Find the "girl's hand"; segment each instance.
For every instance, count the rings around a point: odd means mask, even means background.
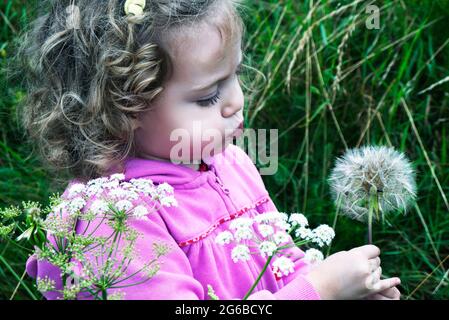
[[[318,292],[322,299],[362,299],[383,292],[401,283],[399,278],[380,279],[381,274],[380,261],[380,249],[373,245],[366,245],[346,251],[337,252],[314,266],[306,276]]]

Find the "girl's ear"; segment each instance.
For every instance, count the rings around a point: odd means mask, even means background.
[[[132,123],[132,129],[133,131],[139,128],[140,127],[141,127],[140,117],[137,115],[132,115],[130,118],[130,119]]]

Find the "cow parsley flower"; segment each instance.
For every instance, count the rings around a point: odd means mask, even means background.
[[[313,231],[310,229],[305,227],[301,227],[295,230],[295,236],[298,238],[309,240],[310,239],[313,237]]]
[[[319,246],[322,247],[325,245],[329,245],[335,236],[335,234],[334,230],[330,227],[328,225],[322,224],[313,230],[311,240]]]
[[[261,235],[265,238],[274,233],[274,229],[271,225],[265,224],[259,224],[258,227],[258,229]]]
[[[161,205],[167,207],[178,206],[178,203],[176,199],[172,196],[166,196],[161,198],[160,197],[160,201]]]
[[[273,255],[277,248],[277,246],[274,242],[268,241],[264,241],[259,244],[259,249],[262,257],[265,257],[266,255],[271,256]]]
[[[294,263],[291,259],[284,256],[281,256],[274,261],[272,267],[273,265],[273,272],[279,277],[286,276],[290,274],[290,273],[294,273]]]
[[[253,222],[254,222],[253,219],[245,217],[240,217],[231,221],[229,227],[231,230],[235,230],[252,226]]]
[[[277,231],[273,236],[273,238],[274,242],[278,245],[289,242],[290,239],[289,234],[284,231]]]
[[[67,209],[70,214],[74,214],[79,211],[86,205],[86,201],[81,197],[77,197],[72,199],[67,203]]]
[[[133,206],[131,202],[127,200],[119,200],[115,205],[118,210],[122,210],[127,211],[133,207],[131,206]]]
[[[249,247],[243,244],[240,244],[233,248],[231,252],[231,257],[234,262],[235,263],[236,263],[240,260],[242,261],[246,261],[250,260],[250,252]]]
[[[148,211],[146,207],[142,205],[137,205],[133,210],[133,216],[139,219],[141,219],[147,215],[148,213]]]
[[[321,261],[324,259],[323,253],[319,250],[312,248],[306,251],[303,259],[311,264]]]
[[[221,245],[229,244],[234,239],[232,233],[226,230],[227,231],[220,232],[215,239],[215,242]]]
[[[107,202],[101,199],[97,199],[91,204],[90,209],[91,211],[96,214],[99,215],[103,214],[109,210]]]
[[[236,241],[247,240],[249,240],[253,238],[254,234],[254,230],[248,227],[242,227],[240,228],[239,228],[235,231],[234,236]]]
[[[110,175],[110,179],[112,180],[116,180],[121,181],[125,179],[125,175],[122,173],[118,173]]]
[[[86,187],[84,184],[80,183],[75,183],[69,188],[68,193],[68,197],[71,198],[75,196],[80,194],[80,193],[84,192],[84,191]]]
[[[306,217],[302,214],[298,213],[292,213],[289,217],[289,222],[290,222],[292,226],[307,227],[308,225],[308,221]]]

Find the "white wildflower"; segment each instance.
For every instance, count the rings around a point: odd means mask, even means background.
[[[159,194],[165,193],[172,194],[174,191],[173,187],[167,183],[163,182],[165,183],[162,183],[157,186],[157,190]]]
[[[282,220],[283,217],[282,214],[276,211],[267,211],[269,212],[262,213],[254,217],[254,220],[258,223],[266,223],[268,224],[273,223],[279,220]]]
[[[252,226],[253,222],[254,222],[253,219],[245,217],[240,217],[231,221],[230,225],[229,226],[230,229],[234,230],[242,228],[246,228]]]
[[[227,231],[222,231],[224,232],[221,232],[216,236],[215,241],[218,244],[223,245],[228,244],[233,240],[233,236],[231,232]]]
[[[361,221],[367,221],[369,209],[370,192],[377,192],[379,211],[384,214],[393,211],[406,211],[409,206],[416,198],[416,193],[415,172],[410,163],[406,158],[404,154],[397,151],[393,148],[381,146],[368,146],[349,150],[341,157],[337,159],[336,164],[329,179],[333,198],[338,207],[340,204],[340,213]]]
[[[121,199],[134,200],[138,199],[138,195],[136,192],[124,189],[120,187],[110,190],[108,193],[109,196],[114,198],[117,199]]]
[[[146,207],[142,205],[137,205],[133,210],[133,216],[137,218],[142,218],[148,214],[148,211]]]
[[[298,213],[292,213],[289,218],[289,220],[292,226],[306,227],[308,226],[308,221],[306,217],[302,214]]]
[[[274,223],[276,227],[277,227],[282,230],[287,230],[287,231],[291,229],[291,224],[290,224],[286,221],[282,219],[283,220],[279,220]]]
[[[56,282],[52,279],[47,276],[46,276],[43,278],[42,278],[38,276],[37,279],[37,290],[41,292],[43,292],[54,291],[56,288]]]
[[[174,206],[178,206],[178,203],[176,199],[172,196],[163,196],[165,197],[161,197],[160,200],[159,200],[162,206],[169,207]]]
[[[311,264],[321,261],[324,259],[323,253],[319,250],[312,248],[306,251],[303,259]]]
[[[130,180],[131,185],[139,192],[141,192],[152,197],[157,195],[156,189],[153,183],[150,179],[143,179],[145,178],[138,179],[134,179],[134,178]]]
[[[101,199],[96,199],[91,205],[90,210],[94,213],[99,215],[103,214],[109,210],[108,203],[105,201]]]
[[[273,272],[279,277],[286,276],[290,274],[290,273],[294,273],[294,263],[291,259],[284,256],[282,256],[278,258],[273,262]]]
[[[236,263],[240,260],[242,261],[246,261],[250,260],[250,252],[249,247],[243,244],[240,244],[233,248],[231,252],[231,258],[233,259],[234,263]]]
[[[118,180],[110,180],[108,181],[103,183],[102,186],[104,188],[110,189],[114,189],[119,187],[120,183]]]
[[[110,175],[110,180],[116,180],[121,181],[125,179],[125,175],[122,173],[118,173]]]
[[[298,239],[299,238],[307,240],[311,239],[313,236],[313,231],[310,229],[305,227],[301,227],[295,230],[295,235]]]
[[[335,233],[333,229],[327,225],[323,224],[313,230],[313,234],[312,241],[313,242],[317,244],[321,247],[325,245],[329,245],[335,236]]]
[[[262,257],[265,257],[266,255],[271,256],[273,255],[277,248],[276,244],[274,242],[270,241],[264,241],[259,244],[259,248]]]
[[[253,229],[252,229],[248,227],[241,227],[236,230],[234,234],[236,241],[239,241],[247,239],[248,240],[252,239],[254,235],[253,233]]]
[[[127,211],[133,206],[131,202],[127,200],[119,200],[115,205],[115,206],[118,210],[122,210]]]
[[[85,193],[89,196],[97,195],[103,192],[103,184],[107,182],[108,180],[109,179],[105,177],[101,177],[99,178],[93,179],[87,182],[86,186]]]
[[[274,229],[271,225],[265,224],[259,224],[258,227],[258,229],[261,235],[265,238],[274,233]]]
[[[80,183],[76,183],[72,185],[68,191],[68,197],[71,198],[81,193],[85,190],[86,186],[84,184]]]
[[[79,211],[86,205],[86,201],[81,197],[77,197],[72,199],[67,203],[67,209],[70,214],[73,214]]]
[[[289,242],[290,238],[288,234],[289,233],[287,233],[283,231],[277,231],[273,236],[273,240],[277,245],[281,245],[281,244]]]

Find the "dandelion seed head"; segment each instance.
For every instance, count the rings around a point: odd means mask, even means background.
[[[403,153],[396,151],[394,148],[382,146],[365,146],[365,147],[350,149],[341,157],[336,160],[336,164],[330,175],[329,181],[331,188],[333,198],[337,206],[340,204],[340,213],[360,221],[367,221],[368,211],[368,204],[370,192],[377,191],[379,202],[379,209],[383,214],[393,211],[406,211],[409,206],[416,198],[416,193],[415,172],[410,163]]]

